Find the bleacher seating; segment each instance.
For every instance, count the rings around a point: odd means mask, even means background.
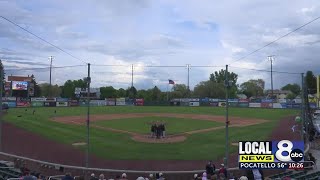
[[[0,180],[2,180],[10,178],[17,178],[21,177],[22,173],[21,173],[20,169],[17,169],[13,167],[14,163],[12,162],[4,161],[0,161]]]
[[[277,180],[279,179],[281,180],[282,178],[289,177],[292,179],[299,180],[318,180],[320,176],[320,171],[309,173],[307,171],[303,171],[294,173],[293,171],[287,171],[274,175],[270,176],[269,178],[273,180]]]

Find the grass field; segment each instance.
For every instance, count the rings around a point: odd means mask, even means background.
[[[165,117],[167,118],[159,117],[144,117],[140,118],[133,118],[117,119],[105,121],[101,121],[95,122],[93,124],[104,127],[108,127],[112,128],[117,129],[133,132],[144,134],[150,134],[150,124],[153,122],[158,121],[166,124],[166,128],[167,134],[176,134],[184,132],[196,130],[209,128],[213,127],[224,126],[224,124],[222,123],[210,121],[201,121],[192,119]]]
[[[113,159],[146,159],[161,160],[165,159],[178,160],[204,160],[220,158],[224,155],[225,145],[224,141],[225,137],[225,133],[224,129],[217,130],[210,132],[195,134],[188,136],[187,140],[183,142],[172,144],[151,144],[132,141],[129,135],[91,128],[91,142],[90,147],[91,153],[102,158]],[[86,115],[86,107],[71,107],[69,108],[35,108],[37,114],[32,116],[32,107],[26,111],[23,109],[10,109],[4,120],[17,126],[41,135],[52,140],[70,145],[75,142],[85,142],[86,128],[83,126],[63,124],[49,120],[54,116],[63,116]],[[292,110],[272,109],[230,108],[229,115],[246,118],[254,118],[270,120],[266,123],[240,128],[235,127],[229,129],[230,141],[234,142],[241,140],[262,140],[267,137],[280,119],[288,116],[297,115],[298,111]],[[224,115],[226,111],[222,108],[202,107],[91,107],[91,114],[137,113],[174,113],[195,114]],[[132,118],[113,121],[100,121],[101,125],[116,128],[126,127],[133,131],[142,132],[146,131],[145,122],[149,122],[148,118],[133,119]],[[188,129],[200,128],[207,125],[216,126],[218,123],[185,119],[175,119],[176,127],[172,132],[179,132]],[[237,147],[231,146],[230,152],[235,152]],[[54,115],[54,110],[58,111]],[[128,120],[136,126],[130,124]]]

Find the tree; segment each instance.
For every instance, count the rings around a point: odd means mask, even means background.
[[[292,92],[292,94],[296,96],[300,94],[301,93],[301,89],[299,85],[297,84],[288,84],[286,85],[280,89],[283,90],[287,90]]]
[[[151,97],[153,101],[159,101],[160,99],[161,91],[156,85],[152,90],[152,92]]]
[[[172,98],[186,98],[188,96],[189,92],[189,91],[186,85],[184,84],[176,84],[171,88],[174,90],[170,93]]]
[[[210,81],[212,81],[218,83],[224,83],[225,81],[225,77],[226,71],[223,69],[219,70],[221,71],[215,71],[214,73],[210,74]],[[233,84],[236,85],[238,77],[238,75],[232,72],[228,72],[228,79],[230,82],[231,80]]]
[[[257,79],[259,80],[250,80],[241,84],[240,87],[241,90],[243,94],[245,94],[248,98],[252,97],[256,97],[264,95],[263,94],[263,88],[265,83],[264,82],[262,79]]]
[[[136,88],[133,86],[131,87],[129,87],[126,91],[126,97],[132,98],[136,98],[137,92]]]
[[[50,84],[48,83],[42,83],[44,84],[39,84],[40,90],[41,92],[41,96],[48,97],[49,97],[50,93],[51,95],[51,97],[61,97],[61,93],[62,91],[58,85],[55,85],[51,86],[51,90],[50,88]]]
[[[194,95],[198,97],[205,98],[203,97],[216,98],[225,98],[225,88],[223,83],[217,83],[209,80],[207,81],[203,81],[196,85],[194,89]]]
[[[85,80],[86,79],[80,79],[78,80],[67,80],[64,84],[62,88],[62,92],[61,96],[65,98],[75,98],[75,88],[87,88],[87,84]]]
[[[108,87],[100,87],[100,98],[104,99],[107,98],[113,98],[117,97],[117,90],[115,89],[111,86],[106,86]]]
[[[305,82],[308,90],[310,94],[315,94],[317,89],[316,81],[317,81],[315,76],[314,75],[312,71],[307,71],[305,79]]]
[[[150,90],[138,90],[137,93],[137,98],[142,98],[146,101],[152,101],[152,91]]]
[[[296,98],[297,95],[293,94],[294,93],[289,93],[286,97],[286,99],[291,99],[291,100]]]
[[[117,92],[117,97],[126,97],[126,90],[122,88],[120,88]]]
[[[38,97],[41,96],[41,89],[37,82],[36,83],[35,76],[33,74],[31,75],[32,81],[30,82],[34,84],[34,97]]]

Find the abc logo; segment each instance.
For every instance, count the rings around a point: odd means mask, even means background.
[[[275,154],[276,158],[280,161],[285,162],[289,162],[291,161],[298,162],[302,160],[304,156],[304,152],[302,150],[298,149],[291,149],[293,148],[293,144],[291,141],[287,140],[281,140],[277,145],[278,149]]]

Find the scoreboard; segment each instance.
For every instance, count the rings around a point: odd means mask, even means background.
[[[295,141],[284,140],[280,141],[239,141],[239,169],[304,169],[305,165],[304,160],[304,141]]]

